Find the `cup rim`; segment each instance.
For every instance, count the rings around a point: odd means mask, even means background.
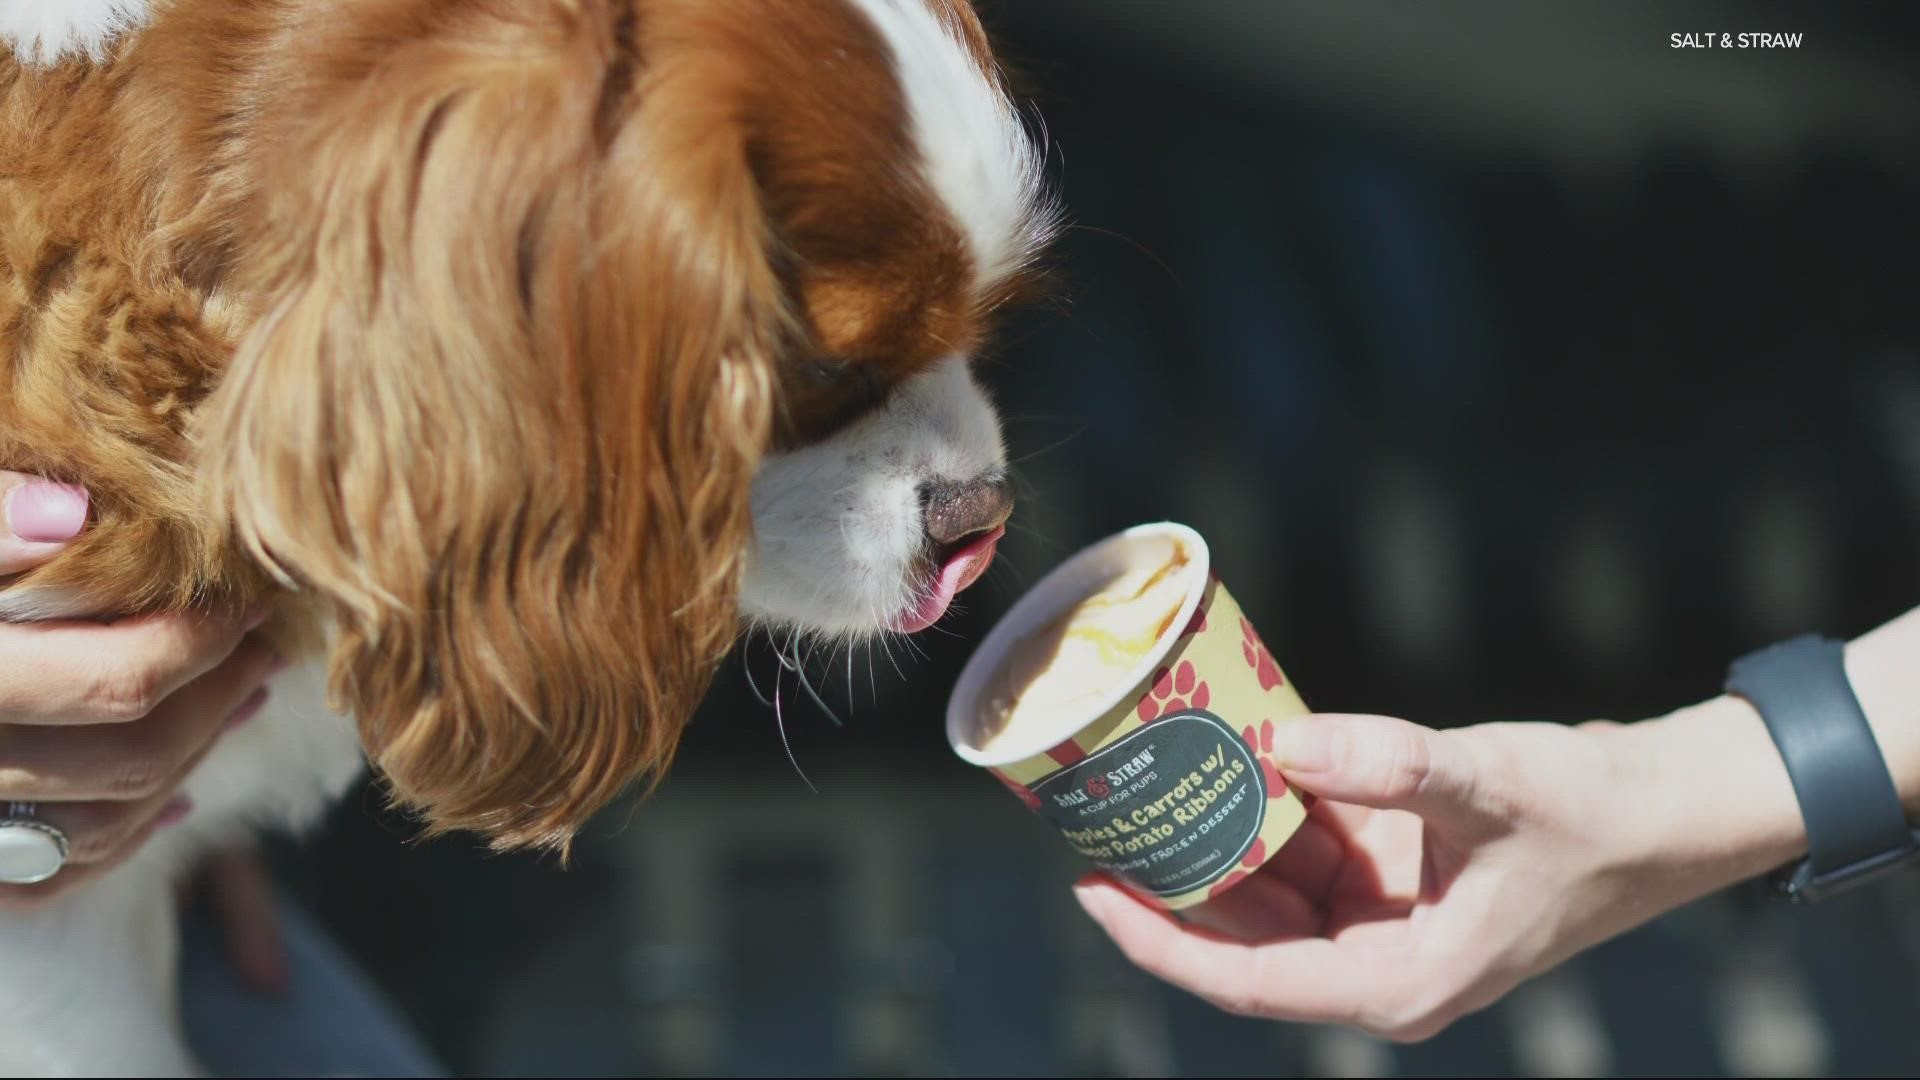
[[[1069,739],[1114,708],[1160,664],[1188,626],[1210,582],[1210,552],[1204,539],[1192,527],[1169,521],[1139,524],[1089,545],[1046,574],[1001,617],[967,661],[948,700],[946,723],[949,744],[959,757],[978,768],[1006,766],[1033,758]],[[977,714],[978,699],[1009,649],[1028,633],[1066,611],[1068,606],[1090,595],[1077,581],[1085,567],[1105,557],[1112,549],[1162,537],[1171,537],[1186,547],[1191,583],[1179,611],[1150,651],[1094,706],[1090,706],[1076,723],[1049,727],[1042,733],[987,752],[972,746],[968,739]]]

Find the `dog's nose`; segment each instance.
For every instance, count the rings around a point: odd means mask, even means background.
[[[1010,483],[1004,475],[996,474],[965,481],[941,481],[922,484],[920,490],[924,528],[927,538],[936,550],[952,548],[974,537],[1001,527],[1010,516],[1014,501]]]

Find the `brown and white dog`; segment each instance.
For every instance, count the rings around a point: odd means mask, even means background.
[[[968,367],[995,311],[1020,292],[1054,224],[1036,150],[1004,90],[982,28],[963,0],[18,0],[0,8],[0,280],[0,467],[85,484],[95,509],[89,529],[55,562],[0,584],[0,617],[19,620],[268,603],[271,633],[310,660],[281,677],[266,713],[220,741],[185,783],[196,811],[122,867],[43,908],[0,918],[0,1074],[180,1074],[194,1066],[175,1029],[171,878],[195,853],[250,827],[309,823],[369,760],[430,829],[475,829],[503,846],[563,847],[577,828],[632,781],[659,770],[743,621],[848,637],[923,629],[984,568],[1009,507],[998,418]]]

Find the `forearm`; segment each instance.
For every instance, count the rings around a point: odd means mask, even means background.
[[[1920,608],[1916,608],[1848,644],[1846,662],[1849,679],[1867,717],[1909,816],[1920,816]]]
[[[1798,802],[1782,761],[1757,711],[1740,696],[1722,695],[1657,719],[1618,730],[1620,751],[1629,757],[1635,775],[1647,777],[1645,801],[1625,814],[1628,848],[1648,863],[1668,870],[1678,891],[1694,896],[1769,872],[1805,854],[1806,838]],[[1920,808],[1920,611],[1919,607],[1848,644],[1846,662],[1850,678],[1909,814]]]

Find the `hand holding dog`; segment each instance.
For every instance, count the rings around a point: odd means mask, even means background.
[[[225,728],[243,721],[259,709],[268,694],[263,683],[282,663],[270,644],[252,632],[259,618],[177,614],[94,621],[0,622],[0,802],[36,802],[38,817],[64,831],[71,845],[67,864],[52,879],[33,885],[0,884],[0,908],[21,909],[45,903],[111,868],[136,852],[153,831],[180,819],[191,809],[175,791]],[[20,573],[55,556],[83,528],[89,508],[85,491],[0,471],[0,497],[5,525],[0,530],[0,575]]]

